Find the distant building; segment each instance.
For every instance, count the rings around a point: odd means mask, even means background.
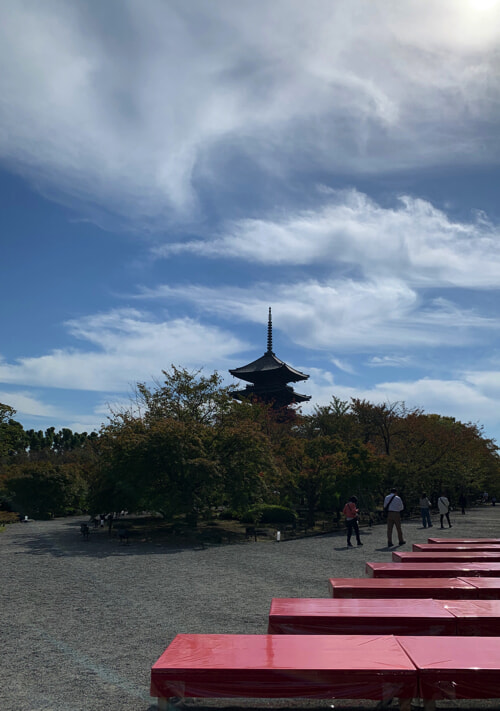
[[[233,376],[249,383],[243,390],[238,390],[231,393],[233,397],[239,400],[259,400],[269,404],[277,409],[289,406],[293,404],[309,401],[311,396],[304,395],[296,392],[288,383],[307,380],[309,376],[291,367],[278,358],[272,350],[272,325],[271,308],[269,308],[267,346],[267,350],[263,356],[245,366],[228,370]]]

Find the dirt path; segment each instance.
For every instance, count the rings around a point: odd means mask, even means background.
[[[203,549],[175,548],[135,543],[121,546],[116,538],[109,539],[106,530],[93,531],[87,543],[79,535],[80,518],[12,525],[0,534],[0,563],[3,577],[0,592],[0,619],[2,660],[0,668],[0,710],[5,711],[153,711],[155,701],[149,697],[149,669],[178,632],[265,633],[271,597],[327,597],[329,577],[364,577],[366,560],[387,561],[392,557],[386,547],[384,526],[362,530],[363,547],[346,549],[344,533],[279,543],[273,541],[219,546]],[[430,531],[445,536],[500,536],[500,506],[476,509],[465,516],[453,512],[454,529]],[[405,525],[406,550],[411,550],[411,542],[426,542],[429,531],[422,529],[418,520]]]

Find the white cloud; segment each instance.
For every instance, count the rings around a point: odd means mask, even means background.
[[[133,310],[117,310],[102,314],[92,315],[77,321],[68,322],[70,333],[85,342],[86,350],[60,349],[39,357],[20,358],[14,363],[0,362],[0,382],[49,387],[110,392],[125,392],[136,382],[149,380],[174,364],[180,364],[184,367],[217,367],[227,356],[242,349],[245,345],[235,337],[217,328],[203,325],[189,319],[176,319],[169,321],[152,320],[150,315]],[[96,350],[88,350],[88,344],[94,346]]]
[[[321,282],[314,280],[282,284],[255,284],[247,288],[214,288],[198,286],[175,287],[165,286],[143,291],[142,298],[166,299],[179,298],[196,305],[201,311],[230,319],[261,323],[271,303],[274,327],[284,331],[292,341],[304,347],[328,350],[334,354],[347,349],[357,349],[364,352],[380,348],[405,349],[451,345],[464,345],[481,337],[481,333],[498,330],[498,321],[483,316],[471,309],[462,309],[443,299],[436,299],[428,303],[423,302],[418,293],[404,283],[395,279],[360,281],[338,279]]]
[[[45,402],[38,397],[34,397],[29,391],[24,390],[22,391],[6,391],[0,392],[0,402],[7,404],[16,410],[16,414],[13,419],[17,419],[20,416],[47,417],[54,418],[60,418],[64,414],[62,409]]]
[[[334,381],[330,372],[312,369],[311,378],[307,383],[314,405],[327,405],[334,396],[346,401],[353,397],[367,400],[373,403],[384,403],[405,402],[408,408],[422,408],[427,415],[434,413],[455,418],[463,422],[471,422],[484,425],[488,436],[494,436],[499,432],[500,421],[495,390],[475,386],[469,376],[459,376],[451,380],[426,378],[411,380],[376,383],[370,386],[354,387],[345,386]],[[476,373],[479,380],[483,377],[498,388],[500,376],[497,372],[488,374]],[[308,411],[313,408],[312,404],[307,406]]]
[[[0,28],[0,156],[43,188],[143,220],[176,212],[191,220],[201,182],[209,190],[215,175],[218,186],[231,185],[233,168],[223,168],[219,158],[241,151],[266,172],[286,178],[303,164],[329,171],[384,171],[453,162],[490,162],[498,158],[499,78],[496,53],[500,32],[500,10],[497,6],[480,14],[468,0],[435,0],[388,3],[383,0],[316,0],[306,5],[300,0],[257,0],[249,5],[225,0],[193,0],[189,3],[123,0],[120,5],[3,0]]]
[[[396,277],[421,286],[452,286],[488,288],[500,288],[500,228],[489,223],[483,214],[477,215],[475,221],[466,223],[451,220],[446,214],[427,201],[406,196],[400,197],[398,207],[385,208],[356,190],[330,192],[332,202],[319,209],[300,212],[278,219],[245,219],[229,225],[222,236],[211,240],[197,240],[158,247],[155,252],[160,256],[188,252],[211,258],[232,258],[271,265],[321,265],[357,267],[368,277]]]

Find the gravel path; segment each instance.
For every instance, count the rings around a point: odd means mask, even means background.
[[[0,593],[1,664],[0,669],[0,710],[5,711],[151,711],[157,707],[149,696],[149,669],[177,633],[265,633],[271,597],[328,597],[328,577],[365,577],[365,561],[389,561],[392,555],[387,549],[384,525],[362,530],[363,547],[346,548],[344,533],[289,541],[252,542],[199,549],[185,549],[138,543],[121,545],[104,530],[92,531],[89,542],[83,542],[78,531],[82,517],[11,525],[0,535],[0,562],[2,574]],[[418,520],[403,525],[407,544],[401,548],[410,551],[412,542],[425,542],[430,532],[437,535],[487,537],[500,535],[500,506],[471,510],[464,516],[452,513],[453,529],[425,531]]]

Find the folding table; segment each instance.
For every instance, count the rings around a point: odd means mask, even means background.
[[[500,637],[436,637],[430,638],[414,636],[416,637],[396,637],[417,668],[419,680],[419,695],[427,700],[450,699],[489,699],[500,698]]]
[[[412,552],[394,551],[392,554],[392,561],[404,563],[408,562],[422,563],[431,562],[455,562],[459,563],[464,562],[482,562],[486,563],[493,562],[500,562],[500,549],[494,552],[478,551],[422,551]]]
[[[500,545],[500,538],[450,538],[432,537],[428,539],[428,543],[441,544],[448,544],[452,543],[459,544],[493,544]]]
[[[456,635],[456,616],[447,609],[446,605],[452,605],[453,600],[445,602],[429,599],[327,599],[305,598],[273,598],[269,615],[268,634],[363,634],[436,635]]]
[[[456,616],[456,634],[463,636],[500,636],[500,600],[450,600],[437,603],[443,605],[447,611]]]
[[[376,578],[387,577],[472,577],[478,576],[500,577],[500,563],[495,562],[487,563],[474,562],[468,563],[454,563],[450,562],[434,563],[404,563],[366,562],[366,573]]]
[[[464,577],[460,579],[469,585],[472,585],[476,590],[476,595],[477,599],[500,599],[500,578],[494,577]]]
[[[396,598],[477,599],[479,590],[472,581],[491,580],[487,578],[460,579],[456,578],[329,578],[329,585],[330,593],[333,598],[382,598],[391,599]],[[496,578],[498,584],[500,592],[500,579]]]
[[[257,635],[181,634],[176,637],[151,669],[151,694],[163,702],[170,697],[227,697],[282,698],[298,697],[319,698],[377,699],[386,700],[395,697],[411,698],[419,694],[415,667],[394,636],[368,635],[311,636],[307,635]],[[160,703],[160,707],[166,708],[166,703]]]
[[[466,544],[448,543],[435,544],[427,543],[415,543],[411,546],[413,551],[421,551],[426,552],[431,551],[442,552],[449,551],[464,552],[475,551],[496,552],[500,552],[500,545],[494,544],[484,544],[470,543]]]

